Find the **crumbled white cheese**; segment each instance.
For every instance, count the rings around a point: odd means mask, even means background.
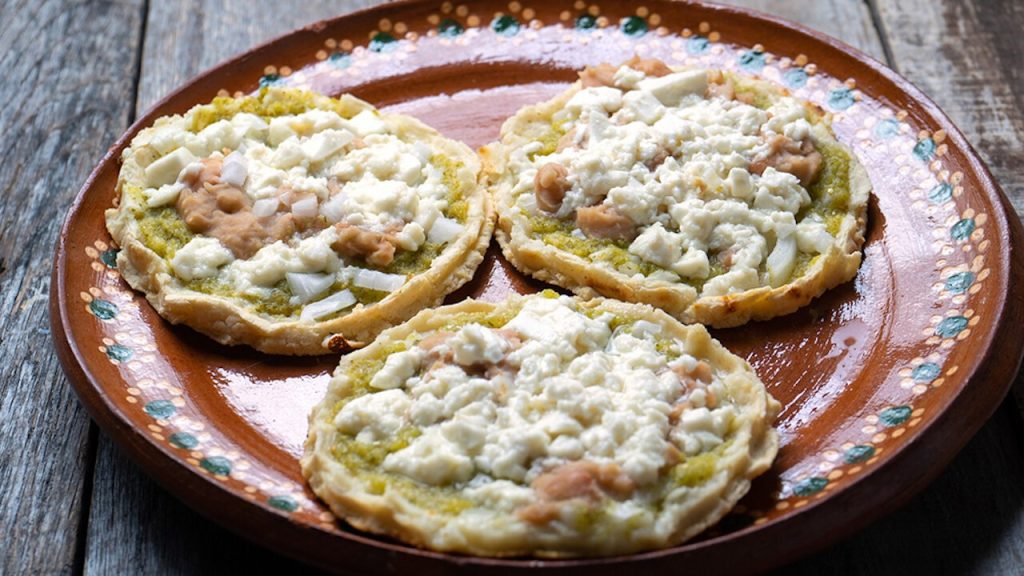
[[[559,465],[578,460],[617,464],[637,486],[652,486],[665,466],[670,443],[691,456],[723,443],[735,410],[717,379],[691,393],[674,370],[680,366],[692,372],[698,361],[687,354],[673,360],[660,351],[656,342],[662,326],[645,320],[627,324],[612,333],[608,325],[615,317],[607,313],[591,318],[579,311],[573,299],[536,296],[525,300],[521,311],[499,330],[468,323],[428,352],[420,347],[392,354],[371,381],[372,389],[386,389],[386,400],[372,406],[382,411],[374,416],[363,412],[368,403],[349,402],[335,421],[343,432],[377,439],[411,425],[421,432],[407,446],[386,456],[384,469],[434,486],[468,482],[471,497],[491,501],[508,497],[510,509],[522,506],[524,485]],[[690,402],[699,408],[684,410],[680,426],[673,426],[669,416],[679,402]],[[704,407],[709,392],[722,399],[714,409]]]
[[[372,442],[390,438],[403,427],[406,412],[410,409],[410,402],[406,394],[399,390],[387,390],[372,394],[363,395],[345,404],[335,417],[334,423],[340,431],[355,436],[359,442]]]
[[[397,388],[404,385],[405,381],[414,375],[419,368],[423,357],[423,351],[417,348],[392,354],[386,359],[384,366],[371,378],[370,387],[378,389],[388,389]]]
[[[476,324],[471,324],[462,329],[450,340],[449,344],[453,350],[455,363],[465,366],[469,366],[481,364],[495,364],[503,358],[508,348],[508,342],[493,331]]]
[[[208,278],[216,275],[220,267],[234,260],[232,253],[215,238],[203,237],[199,236],[192,239],[175,253],[171,261],[171,266],[175,274],[185,281]]]
[[[191,132],[192,115],[161,120],[143,142],[162,155],[145,167],[146,188],[142,192],[146,207],[173,205],[183,187],[182,177],[194,178],[202,168],[199,158],[223,158],[220,181],[243,190],[250,198],[259,218],[286,211],[321,214],[332,223],[343,223],[390,235],[401,250],[418,251],[426,242],[449,243],[465,231],[459,222],[443,216],[449,194],[443,170],[430,162],[437,152],[422,142],[406,142],[394,135],[381,115],[367,109],[348,121],[332,111],[313,109],[298,114],[275,117],[268,122],[253,114],[243,113],[210,124],[198,133]],[[227,260],[216,265],[223,266],[224,280],[246,295],[263,298],[287,274],[335,274],[346,265],[330,245],[337,240],[337,231],[331,226],[305,239],[299,235],[264,247],[246,261]],[[189,279],[217,273],[188,263],[192,249],[182,252],[178,266]]]
[[[690,70],[649,78],[643,72],[624,66],[614,73],[614,86],[587,87],[574,94],[554,118],[566,131],[573,130],[572,146],[547,155],[528,156],[538,149],[527,146],[511,154],[510,167],[520,177],[513,187],[518,208],[528,214],[539,214],[533,195],[533,180],[540,165],[553,162],[567,167],[570,186],[555,216],[569,219],[580,207],[604,204],[637,223],[639,233],[628,250],[632,254],[663,269],[665,278],[702,279],[704,295],[723,294],[762,284],[778,285],[797,259],[788,241],[776,250],[776,239],[795,235],[798,253],[826,252],[833,239],[823,227],[812,223],[796,229],[796,216],[811,204],[811,197],[795,176],[768,166],[761,175],[750,172],[753,161],[771,152],[770,141],[781,134],[800,142],[812,137],[805,107],[793,98],[782,97],[766,111],[735,100],[704,96],[709,86],[705,70]],[[770,269],[766,259],[775,253]],[[719,276],[709,279],[714,269]]]

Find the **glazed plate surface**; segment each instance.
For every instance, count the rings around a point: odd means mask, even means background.
[[[50,311],[58,354],[81,399],[104,430],[166,488],[209,517],[265,545],[326,568],[352,573],[477,571],[607,573],[636,569],[675,574],[681,567],[741,573],[768,569],[852,532],[902,502],[932,479],[984,422],[1004,396],[1020,362],[1024,272],[1020,226],[985,167],[957,129],[926,97],[882,65],[833,40],[796,26],[732,8],[656,1],[633,3],[542,2],[396,3],[312,25],[251,51],[200,76],[154,107],[122,137],[92,174],[72,208],[57,247]],[[720,525],[681,547],[631,556],[582,560],[481,559],[431,553],[356,531],[335,520],[304,485],[298,466],[310,408],[320,399],[338,357],[286,358],[220,346],[187,328],[168,325],[120,278],[102,212],[112,205],[120,152],[135,133],[161,115],[178,113],[221,94],[245,94],[265,85],[301,86],[333,95],[349,92],[389,111],[412,115],[475,148],[497,139],[501,122],[520,107],[554,96],[575,80],[575,71],[589,64],[623,61],[635,54],[676,65],[731,69],[777,83],[833,113],[836,136],[854,150],[873,180],[863,264],[857,277],[792,316],[712,333],[726,346],[749,361],[784,408],[778,422],[783,444],[774,466]],[[472,297],[493,301],[545,287],[516,273],[493,245],[474,280],[447,301]]]

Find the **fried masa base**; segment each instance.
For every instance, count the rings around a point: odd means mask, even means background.
[[[419,313],[406,323],[382,333],[370,346],[343,357],[330,383],[326,395],[311,413],[309,433],[301,462],[303,474],[318,497],[329,505],[333,513],[358,529],[390,536],[421,548],[483,556],[577,557],[622,554],[671,546],[686,541],[720,520],[749,491],[751,480],[769,469],[778,451],[778,433],[772,426],[781,405],[770,396],[747,362],[729,352],[700,325],[688,326],[649,306],[599,298],[579,303],[581,310],[598,308],[626,318],[650,321],[662,327],[663,335],[682,340],[686,352],[709,363],[723,375],[722,379],[739,409],[729,438],[707,481],[694,487],[678,486],[668,493],[650,525],[579,531],[558,522],[537,526],[510,514],[474,506],[451,516],[415,502],[389,482],[382,493],[331,454],[340,437],[332,422],[340,402],[349,398],[349,382],[346,372],[351,363],[383,353],[388,347],[417,333],[426,334],[444,328],[449,322],[466,313],[514,313],[521,305],[518,297],[496,304],[472,300]]]
[[[144,187],[144,167],[139,160],[156,157],[148,144],[151,128],[141,131],[123,155],[117,189],[120,205],[106,212],[107,228],[121,249],[116,262],[122,275],[132,288],[145,293],[147,299],[162,317],[175,324],[184,324],[225,345],[246,344],[264,353],[294,355],[312,355],[328,353],[327,341],[338,334],[349,343],[367,343],[382,330],[406,320],[420,310],[440,304],[446,295],[471,279],[490,241],[494,219],[491,199],[479,182],[480,161],[466,145],[443,137],[435,130],[408,116],[381,113],[380,117],[392,132],[404,140],[421,140],[434,150],[462,163],[458,175],[468,207],[464,229],[433,261],[428,269],[414,276],[404,285],[380,301],[369,305],[358,304],[347,314],[326,321],[308,322],[260,314],[240,301],[187,289],[174,275],[168,262],[144,244],[131,202],[123,191],[130,185]],[[372,105],[348,95],[339,98],[349,118],[363,110],[373,110]]]
[[[701,296],[692,285],[632,277],[605,264],[598,264],[550,245],[530,234],[527,219],[515,205],[515,197],[512,192],[518,178],[508,167],[507,157],[514,150],[541,139],[550,132],[551,119],[583,86],[577,81],[569,90],[549,101],[523,108],[503,124],[500,141],[481,150],[484,167],[484,177],[494,201],[498,216],[495,235],[507,259],[519,270],[538,279],[563,287],[583,297],[605,296],[631,302],[643,302],[664,310],[684,322],[704,324],[718,328],[739,326],[751,320],[764,320],[794,312],[827,290],[853,279],[859,267],[866,228],[867,203],[871,188],[867,172],[848,148],[837,141],[823,120],[813,124],[813,139],[843,148],[850,155],[849,206],[831,246],[802,275],[779,287],[763,286],[741,292],[719,296]],[[767,81],[744,79],[759,94],[774,99],[785,94],[783,89]]]

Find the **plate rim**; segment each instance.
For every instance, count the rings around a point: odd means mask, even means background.
[[[407,561],[435,561],[434,568],[587,570],[652,562],[656,566],[715,550],[719,558],[754,558],[750,551],[770,545],[774,554],[757,557],[757,571],[776,567],[847,536],[901,506],[939,475],[1002,403],[1020,368],[1024,347],[1006,336],[1024,321],[1024,227],[1002,189],[967,138],[933,100],[905,78],[875,58],[839,40],[790,20],[747,8],[690,0],[682,2],[723,16],[765,22],[843,53],[892,85],[945,130],[981,183],[980,193],[991,202],[994,227],[1008,247],[997,255],[1002,267],[999,281],[1009,289],[999,292],[998,316],[983,345],[985,352],[964,378],[964,387],[942,407],[939,415],[911,440],[894,449],[890,456],[831,496],[810,503],[796,514],[698,542],[624,556],[560,559],[509,559],[465,556],[435,552],[348,531],[339,537],[349,546],[366,546],[378,553],[403,555]],[[100,381],[91,373],[70,330],[69,303],[63,298],[68,257],[68,232],[100,172],[159,111],[198,86],[206,77],[224,75],[236,64],[272,50],[278,43],[362,17],[379,16],[437,2],[433,0],[399,0],[337,15],[288,31],[205,69],[147,108],[123,133],[97,163],[71,203],[55,243],[49,298],[51,335],[60,364],[83,405],[102,430],[159,485],[195,511],[243,537],[294,558],[329,570],[350,569],[329,562],[338,552],[309,556],[321,544],[338,548],[339,536],[311,526],[267,505],[241,498],[227,487],[183,465],[166,447],[147,436],[111,402]],[[878,477],[913,478],[878,491]],[[788,544],[793,540],[782,536],[788,531],[814,535],[800,544]],[[984,394],[965,394],[965,389],[986,381]],[[647,0],[649,4],[677,4],[669,0]],[[809,530],[809,526],[840,527],[832,530]],[[729,569],[749,570],[732,564]]]

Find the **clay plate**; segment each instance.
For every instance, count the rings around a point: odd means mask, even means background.
[[[321,567],[350,572],[450,573],[481,570],[606,574],[638,568],[663,574],[685,569],[742,572],[768,569],[852,532],[919,491],[955,454],[1002,400],[1021,358],[1021,340],[1012,336],[1024,317],[1024,268],[1019,220],[1008,216],[1005,199],[968,142],[933,103],[893,72],[848,46],[798,26],[735,8],[655,1],[597,4],[554,0],[542,2],[398,3],[338,18],[294,32],[209,71],[157,104],[124,135],[91,175],[68,216],[57,247],[50,312],[58,355],[80,398],[103,429],[167,489],[207,516],[254,540]],[[521,106],[555,95],[587,64],[622,61],[635,53],[674,64],[729,68],[777,82],[834,113],[836,134],[856,151],[874,183],[864,263],[857,277],[795,315],[714,333],[731,350],[746,357],[785,407],[778,421],[783,443],[778,459],[731,515],[700,538],[676,548],[631,556],[582,560],[480,559],[427,552],[353,530],[335,520],[304,486],[297,461],[305,435],[307,411],[319,398],[338,357],[297,359],[264,356],[247,349],[222,347],[189,329],[168,325],[122,281],[113,265],[116,252],[104,227],[103,212],[113,201],[119,154],[132,135],[161,115],[181,112],[220,93],[246,93],[268,83],[309,87],[332,95],[348,91],[388,110],[406,112],[475,147],[496,139],[501,122]],[[541,287],[520,277],[493,248],[471,284],[450,298],[498,299]]]

